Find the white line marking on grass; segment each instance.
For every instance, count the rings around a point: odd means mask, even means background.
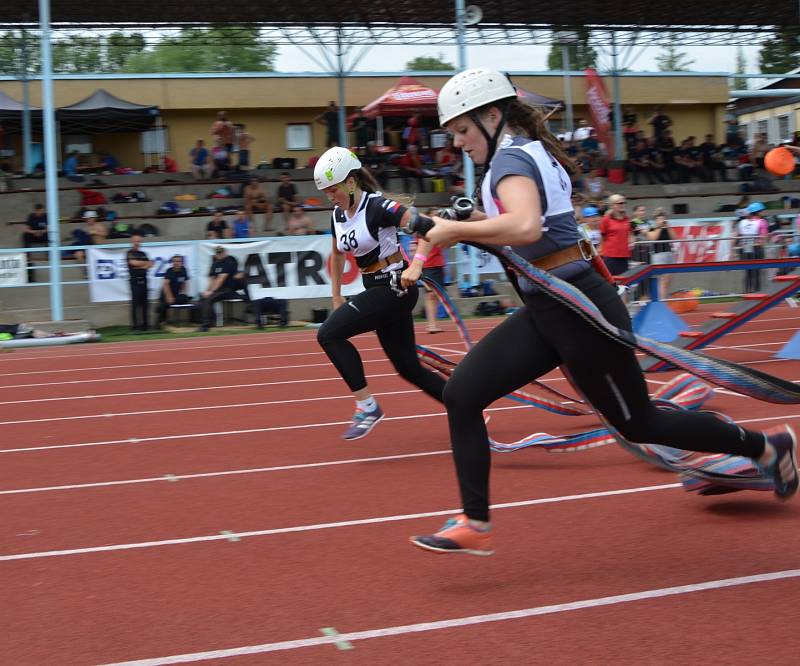
[[[190,474],[168,474],[164,476],[79,484],[4,490],[0,490],[0,495],[24,494],[79,489],[139,484],[168,481],[175,482],[181,480],[207,478],[287,471],[330,467],[354,464],[418,458],[450,454],[451,449],[446,450],[361,458],[286,465]]]
[[[114,663],[104,666],[154,666],[202,661],[336,644],[342,641],[350,642],[471,626],[493,622],[499,622],[615,605],[753,584],[785,580],[800,577],[800,568],[731,578],[706,581],[684,585],[646,590],[637,592],[509,611],[454,618],[436,621],[396,626],[295,640],[184,654]]]
[[[462,509],[444,510],[401,515],[385,516],[362,519],[241,532],[229,533],[224,535],[218,534],[154,541],[139,542],[82,548],[0,555],[0,561],[9,561],[127,550],[215,541],[228,539],[232,536],[243,538],[323,530],[365,525],[385,523],[458,514]],[[489,507],[494,510],[549,504],[673,489],[682,487],[680,483],[620,489],[554,497],[540,498],[497,504]]]
[[[9,425],[16,425],[60,421],[82,420],[158,414],[213,410],[273,405],[280,405],[344,399],[352,400],[352,394],[330,396],[322,396],[307,398],[298,398],[287,400],[280,400],[214,405],[153,410],[146,410],[128,412],[93,414],[7,421],[0,421],[0,426]],[[385,396],[418,393],[419,389],[381,392],[376,392],[372,395]]]

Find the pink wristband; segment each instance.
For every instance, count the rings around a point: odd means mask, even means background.
[[[424,264],[428,259],[427,255],[424,255],[420,253],[416,253],[414,256],[414,260],[420,259]]]

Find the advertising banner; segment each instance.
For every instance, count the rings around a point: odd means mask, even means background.
[[[22,252],[18,253],[0,253],[0,286],[11,286],[27,284],[28,281],[27,276],[26,253]]]

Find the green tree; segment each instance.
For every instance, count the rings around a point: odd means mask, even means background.
[[[741,46],[738,45],[735,62],[735,74],[745,74],[747,65],[743,50]],[[748,81],[746,78],[738,77],[734,77],[733,84],[734,89],[743,90],[748,88]]]
[[[685,51],[681,51],[677,45],[673,44],[669,44],[662,47],[662,52],[655,58],[659,71],[687,71],[691,65],[696,61],[689,60]]]
[[[257,28],[242,28],[234,26],[216,26],[209,28],[184,28],[177,37],[167,39],[128,58],[122,69],[127,72],[228,72],[273,71],[277,48],[274,44],[262,41]]]
[[[759,53],[759,68],[762,73],[777,74],[783,74],[800,67],[800,28],[792,27],[781,28],[770,40],[765,41]]]
[[[406,63],[406,71],[454,71],[455,67],[450,63],[444,60],[444,55],[440,53],[438,58],[436,57],[422,56],[414,58]]]
[[[139,33],[126,34],[121,32],[114,32],[106,38],[106,68],[111,71],[119,71],[123,69],[128,59],[144,50],[146,46],[144,36]]]
[[[591,33],[586,27],[564,30],[575,34],[575,43],[567,45],[570,69],[575,70],[580,70],[597,67],[597,51],[589,44]],[[547,58],[547,65],[549,70],[563,70],[564,66],[562,46],[557,37],[561,30],[554,30],[554,40]]]
[[[53,72],[74,73],[87,73],[103,71],[102,66],[103,43],[101,37],[72,35],[66,38],[54,41],[52,45]]]
[[[27,57],[27,74],[35,74],[39,69],[39,47],[38,40],[28,31],[23,30],[19,31],[8,31],[0,35],[0,75],[19,76],[23,70],[23,64]]]

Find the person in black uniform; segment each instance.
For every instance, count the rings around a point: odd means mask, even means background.
[[[126,258],[129,274],[131,293],[131,330],[136,331],[146,331],[148,327],[148,295],[147,272],[154,264],[141,249],[142,236],[135,232],[131,237],[131,247],[126,254]]]
[[[796,439],[788,425],[762,433],[745,429],[706,413],[660,410],[652,403],[634,351],[602,333],[589,322],[524,278],[518,279],[525,305],[482,338],[456,367],[445,388],[444,401],[447,408],[453,454],[464,512],[433,535],[411,537],[412,544],[432,552],[492,555],[493,537],[489,520],[489,494],[490,450],[483,410],[499,398],[559,367],[566,369],[573,383],[597,412],[626,440],[713,453],[727,453],[751,458],[773,482],[775,495],[786,500],[798,491]],[[632,331],[627,311],[614,286],[598,273],[580,240],[572,204],[569,175],[570,161],[557,140],[548,131],[539,112],[519,101],[514,87],[505,75],[489,69],[468,69],[454,76],[442,87],[438,99],[440,124],[453,132],[455,147],[464,149],[477,164],[488,166],[482,185],[483,217],[460,222],[433,217],[434,226],[424,235],[435,246],[448,246],[459,240],[514,246],[517,253],[535,265],[572,284],[596,305],[606,320],[621,330]]]
[[[361,357],[349,338],[370,331],[375,331],[383,348],[399,375],[441,403],[445,381],[442,377],[422,367],[416,353],[413,318],[413,310],[418,298],[417,286],[430,244],[422,240],[411,264],[407,265],[400,248],[397,227],[406,225],[414,214],[397,202],[382,196],[371,174],[348,148],[334,147],[323,154],[315,166],[314,177],[317,188],[325,193],[334,206],[331,225],[333,238],[331,269],[333,312],[318,331],[318,341],[353,393],[356,400],[356,410],[352,423],[343,435],[344,440],[358,439],[368,434],[385,415],[368,388]],[[352,254],[362,274],[365,290],[346,302],[341,293],[341,282],[346,253]]]
[[[235,257],[229,255],[223,246],[217,246],[214,251],[214,258],[208,275],[210,279],[206,290],[201,293],[200,309],[201,313],[201,325],[196,332],[207,332],[212,321],[213,305],[219,301],[238,297],[236,291],[239,285],[237,277],[238,272],[238,262]]]
[[[181,255],[174,255],[171,259],[171,266],[165,273],[156,314],[157,318],[157,326],[161,327],[166,319],[167,308],[172,305],[184,305],[189,303],[191,299],[187,292],[187,285],[189,278]]]

